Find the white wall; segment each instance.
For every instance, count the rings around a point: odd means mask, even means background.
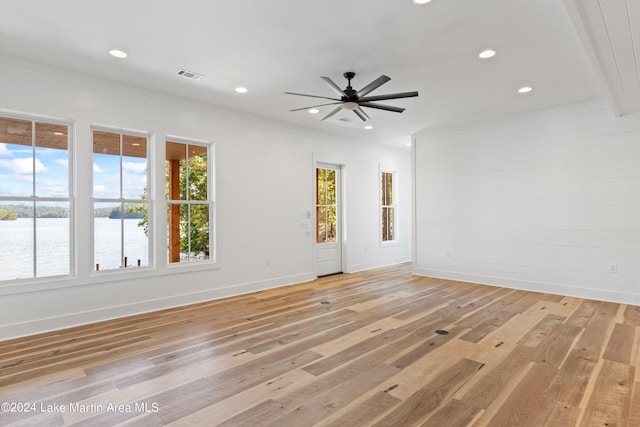
[[[162,95],[10,58],[0,58],[0,109],[74,120],[76,133],[76,232],[77,274],[74,278],[36,283],[0,283],[0,340],[69,326],[315,279],[313,228],[302,229],[302,218],[307,211],[313,212],[314,161],[343,164],[346,172],[347,234],[345,271],[353,271],[410,260],[410,154],[399,150],[309,130]],[[91,208],[91,123],[154,133],[155,161],[162,165],[165,134],[214,142],[216,162],[217,243],[218,261],[216,267],[190,271],[166,264],[165,233],[166,216],[159,215],[155,231],[156,269],[99,276],[92,272],[90,255]],[[400,180],[401,239],[398,245],[381,248],[378,242],[378,169],[380,162],[398,171]],[[162,189],[164,177],[157,173],[155,186]]]
[[[614,118],[610,109],[600,100],[505,119],[425,132],[414,137],[415,187],[415,273],[424,275],[605,300],[640,304],[640,115]],[[610,264],[617,264],[617,273],[610,273]]]

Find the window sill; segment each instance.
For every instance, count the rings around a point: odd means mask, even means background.
[[[169,265],[162,269],[154,269],[150,267],[135,267],[124,270],[107,270],[99,272],[92,272],[86,280],[82,280],[76,277],[70,275],[62,276],[54,276],[35,280],[31,279],[22,279],[0,283],[0,296],[3,296],[54,290],[82,286],[90,286],[113,282],[128,280],[134,280],[165,276],[175,275],[197,271],[216,270],[221,268],[216,262],[203,262],[196,265]]]
[[[400,243],[398,239],[394,240],[388,241],[380,241],[380,248],[399,246],[400,246]]]

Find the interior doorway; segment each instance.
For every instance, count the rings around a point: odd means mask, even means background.
[[[316,167],[316,222],[315,226],[316,236],[316,259],[317,275],[322,276],[342,272],[342,251],[341,196],[340,192],[341,184],[341,167],[337,165],[318,163]]]

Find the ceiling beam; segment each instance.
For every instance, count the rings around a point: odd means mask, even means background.
[[[640,112],[640,2],[613,1],[607,0],[564,0],[565,6],[586,51],[603,85],[612,108],[617,116],[622,116]]]

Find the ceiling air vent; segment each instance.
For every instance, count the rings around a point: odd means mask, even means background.
[[[184,69],[180,69],[177,71],[177,75],[194,80],[198,80],[203,79],[204,75]]]

